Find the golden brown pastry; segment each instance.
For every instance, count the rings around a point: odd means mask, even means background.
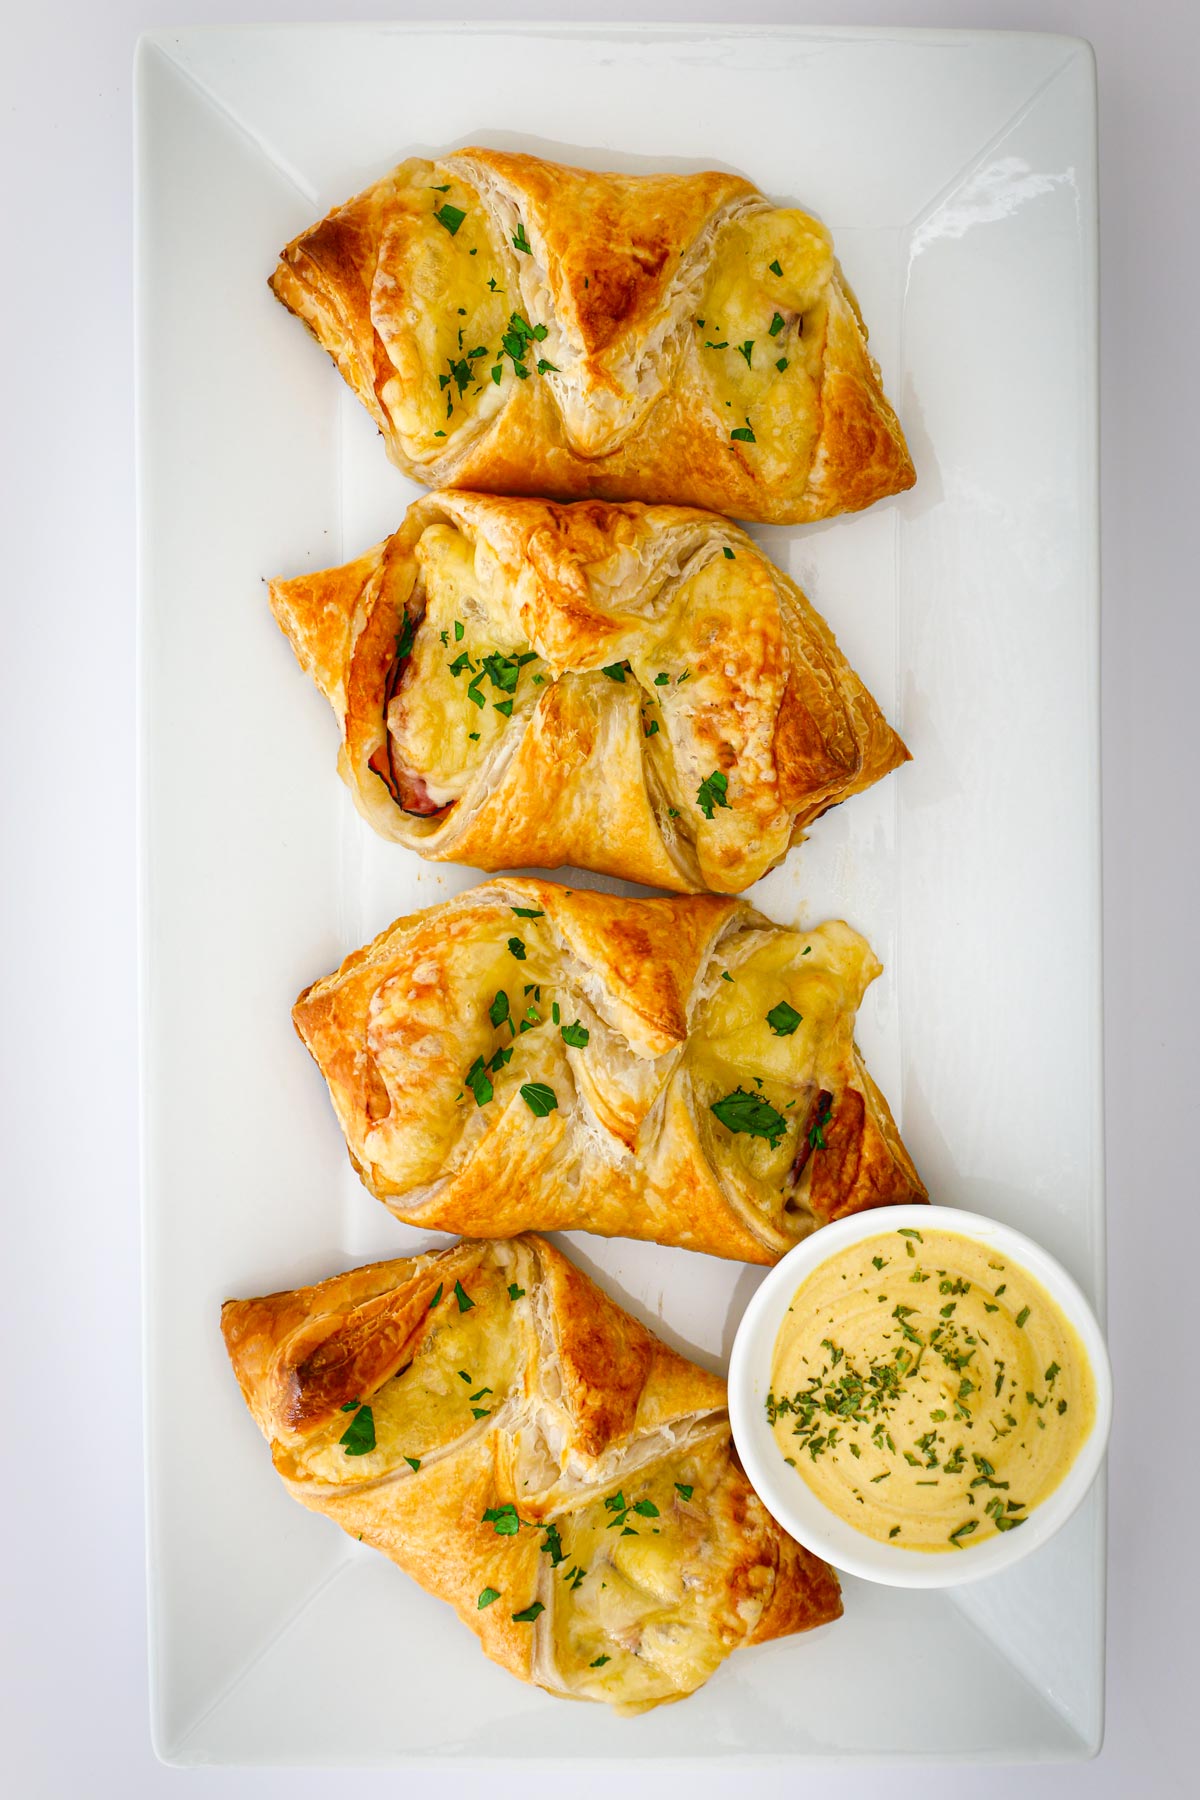
[[[911,486],[916,477],[898,420],[883,393],[857,302],[841,274],[826,227],[801,210],[775,206],[747,181],[729,174],[625,176],[564,167],[524,155],[470,147],[436,162],[412,158],[288,244],[270,283],[274,292],[310,329],[373,416],[396,466],[430,487],[449,485],[501,492],[685,502],[751,519],[795,524],[858,509]]]
[[[221,1325],[239,1384],[287,1489],[300,1501],[391,1558],[428,1591],[450,1602],[493,1660],[552,1693],[638,1711],[694,1692],[733,1649],[830,1622],[842,1611],[836,1576],[773,1523],[731,1453],[724,1382],[672,1353],[541,1238],[531,1236],[508,1241],[464,1242],[443,1252],[361,1268],[309,1288],[224,1305]]]
[[[445,491],[414,504],[399,531],[352,564],[271,584],[271,604],[299,659],[330,700],[344,735],[339,766],[360,811],[380,834],[430,857],[490,869],[571,864],[674,890],[737,892],[765,874],[823,811],[865,788],[907,758],[906,750],[802,593],[735,526],[691,509],[583,502],[570,505]]]
[[[927,1198],[887,1108],[853,1042],[860,996],[882,968],[863,938],[839,921],[804,932],[773,925],[746,903],[708,896],[641,900],[567,889],[543,880],[495,880],[398,922],[301,995],[292,1012],[297,1029],[324,1074],[355,1167],[369,1189],[406,1223],[478,1237],[567,1228],[649,1239],[752,1262],[771,1263],[815,1226],[864,1208]]]

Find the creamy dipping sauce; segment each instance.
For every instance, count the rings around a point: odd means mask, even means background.
[[[1037,1281],[1010,1258],[956,1232],[897,1229],[851,1246],[810,1274],[797,1290],[775,1342],[766,1415],[785,1461],[832,1512],[872,1538],[922,1552],[965,1549],[1019,1526],[1061,1482],[1090,1432],[1095,1413],[1095,1383],[1086,1353],[1073,1325]]]

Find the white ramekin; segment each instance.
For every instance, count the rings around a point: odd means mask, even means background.
[[[736,1332],[729,1373],[729,1409],[734,1440],[746,1474],[770,1513],[796,1540],[841,1571],[890,1586],[936,1588],[961,1585],[992,1575],[1036,1551],[1066,1522],[1082,1501],[1102,1464],[1112,1418],[1112,1376],[1104,1339],[1092,1309],[1075,1281],[1052,1256],[1022,1233],[987,1217],[950,1207],[909,1205],[870,1210],[825,1226],[800,1243],[771,1270],[751,1300]],[[936,1554],[899,1548],[867,1536],[834,1514],[784,1460],[765,1414],[774,1349],[779,1330],[795,1291],[811,1273],[848,1246],[904,1227],[952,1232],[984,1244],[1025,1268],[1058,1304],[1078,1334],[1091,1364],[1095,1385],[1095,1418],[1072,1466],[1052,1494],[1032,1510],[1021,1529],[997,1535],[957,1553]]]

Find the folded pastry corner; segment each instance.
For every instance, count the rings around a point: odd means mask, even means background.
[[[445,491],[418,500],[394,535],[346,566],[270,584],[270,602],[300,661],[331,701],[343,736],[339,767],[363,816],[384,836],[435,860],[452,860],[487,869],[571,864],[678,891],[738,892],[769,871],[816,818],[907,760],[907,750],[803,593],[728,521],[689,508],[591,502],[563,504]]]
[[[493,1661],[555,1695],[607,1703],[635,1713],[693,1693],[737,1647],[802,1631],[840,1616],[837,1576],[778,1528],[748,1484],[732,1450],[723,1382],[671,1352],[541,1237],[525,1236],[372,1265],[294,1292],[225,1303],[221,1327],[238,1382],[288,1492],[396,1562],[426,1590],[452,1604]]]
[[[745,902],[711,896],[641,900],[570,890],[546,881],[510,878],[487,883],[395,924],[300,996],[292,1012],[296,1028],[323,1073],[355,1167],[367,1188],[408,1224],[483,1237],[569,1228],[648,1239],[751,1262],[771,1263],[814,1227],[865,1208],[927,1198],[889,1110],[853,1042],[857,1007],[881,966],[864,939],[840,920],[803,932],[771,924]]]
[[[841,274],[826,227],[799,209],[775,206],[748,181],[726,174],[625,176],[566,167],[521,154],[469,147],[435,161],[411,158],[297,237],[283,252],[269,285],[321,343],[377,423],[393,462],[423,484],[582,497],[683,501],[751,519],[795,524],[859,508],[913,485],[915,474],[899,422],[884,394],[857,302]]]

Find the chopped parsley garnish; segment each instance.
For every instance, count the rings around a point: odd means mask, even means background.
[[[735,560],[735,554],[732,548],[727,545],[723,547],[724,557],[729,560]]]
[[[777,277],[782,277],[783,271],[777,259],[768,265],[770,272],[774,273]]]
[[[512,1615],[513,1622],[528,1623],[534,1622],[545,1609],[543,1603],[535,1600],[530,1606]]]
[[[547,359],[542,358],[538,360],[536,367],[538,375],[543,375],[552,372],[560,372],[557,366],[553,364]]]
[[[625,672],[624,665],[619,662],[602,667],[601,672],[612,681],[623,684],[625,679]]]
[[[463,1314],[474,1307],[475,1303],[466,1293],[460,1281],[456,1280],[454,1288],[454,1293],[458,1303],[459,1313]]]
[[[518,219],[517,231],[512,240],[514,248],[525,254],[532,254],[531,246],[526,237],[523,223]]]
[[[590,1031],[578,1021],[561,1026],[561,1036],[564,1042],[571,1047],[580,1048],[586,1047],[590,1038]]]
[[[788,1036],[794,1033],[802,1021],[802,1017],[787,1001],[781,1001],[767,1013],[766,1019],[774,1034],[780,1036]]]
[[[482,1522],[492,1524],[497,1535],[508,1536],[516,1536],[520,1529],[521,1522],[514,1505],[507,1503],[499,1507],[487,1509],[482,1516]]]
[[[510,1010],[508,997],[506,992],[502,990],[497,992],[489,1008],[489,1017],[493,1026],[498,1027],[510,1019]]]
[[[478,1106],[483,1107],[495,1097],[493,1085],[487,1074],[482,1056],[478,1056],[465,1077],[465,1084],[473,1093]]]
[[[415,1472],[419,1471],[421,1464],[420,1459],[405,1454],[404,1459]]]
[[[544,1117],[557,1108],[558,1103],[554,1090],[544,1083],[531,1082],[523,1084],[520,1089],[521,1096],[535,1116]]]
[[[691,1501],[694,1489],[692,1485],[676,1482],[675,1485],[676,1490],[685,1501]]]
[[[654,679],[654,685],[659,686],[665,686],[670,684],[670,675],[666,672],[659,672]]]
[[[747,418],[744,427],[731,430],[730,435],[731,439],[738,441],[754,444],[757,440]]]
[[[949,1541],[957,1547],[961,1547],[961,1540],[977,1530],[979,1521],[975,1518],[966,1521],[950,1534]]]
[[[1030,1314],[1030,1308],[1026,1305],[1016,1316],[1014,1322],[1017,1328],[1023,1328]]]
[[[513,936],[508,939],[507,948],[517,961],[526,961],[526,946],[520,938]]]
[[[740,1088],[712,1104],[710,1110],[729,1131],[766,1139],[773,1150],[777,1147],[787,1129],[787,1121],[778,1111],[759,1095],[747,1092]]]
[[[487,1586],[480,1592],[477,1603],[478,1610],[482,1610],[494,1603],[494,1601],[501,1597],[500,1590]]]
[[[784,328],[785,322],[781,314],[776,311],[773,316],[769,329],[769,333],[772,337],[777,336],[780,331]]]
[[[515,1283],[509,1285],[508,1292],[510,1302],[514,1302],[525,1295],[525,1290]]]
[[[653,720],[647,726],[644,722],[644,736],[648,738],[658,733],[660,728],[658,720]]]
[[[439,1284],[430,1303],[429,1310],[434,1310],[439,1304],[442,1298],[443,1292],[443,1284]]]
[[[607,1654],[602,1654],[589,1664],[589,1668],[598,1668],[603,1666],[611,1660]]]
[[[513,905],[509,908],[516,916],[524,918],[536,918],[544,916],[544,911],[541,909],[521,907]]]
[[[466,215],[464,211],[457,208],[446,201],[441,207],[435,210],[433,216],[448,232],[452,237],[456,234]]]
[[[707,819],[712,821],[715,807],[729,808],[730,804],[727,798],[728,778],[722,771],[716,770],[701,782],[697,791],[697,804]]]
[[[555,1524],[551,1523],[544,1527],[545,1534],[541,1548],[543,1552],[549,1556],[553,1567],[557,1567],[565,1558],[559,1531]]]
[[[368,1404],[359,1408],[350,1422],[345,1432],[338,1441],[348,1456],[360,1456],[372,1452],[376,1447],[376,1436],[372,1409]]]
[[[783,373],[789,365],[787,357],[781,357],[776,362],[775,366],[778,372]]]
[[[746,362],[748,367],[752,366],[752,353],[754,340],[748,340],[736,347],[739,354],[742,355]]]

